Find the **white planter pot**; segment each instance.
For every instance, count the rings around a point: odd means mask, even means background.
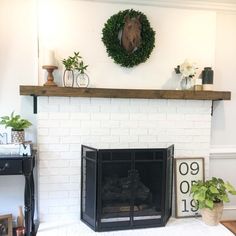
[[[218,225],[220,220],[222,216],[223,210],[223,204],[222,202],[220,203],[215,203],[213,209],[205,208],[201,209],[201,213],[203,222],[205,222],[207,225],[214,226]]]

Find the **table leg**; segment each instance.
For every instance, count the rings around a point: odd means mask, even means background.
[[[25,213],[25,235],[27,236],[31,236],[31,221],[32,217],[31,217],[32,199],[31,184],[31,174],[25,176],[25,191],[24,195]]]
[[[31,181],[30,187],[31,185],[31,211],[32,209],[31,214],[31,221],[32,229],[32,233],[34,236],[36,232],[34,231],[36,230],[35,227],[34,221],[35,205],[35,197],[34,182],[34,177],[32,172],[31,176],[30,181],[31,179],[30,183]]]

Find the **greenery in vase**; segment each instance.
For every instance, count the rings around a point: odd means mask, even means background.
[[[10,116],[6,116],[0,117],[1,121],[0,120],[0,124],[5,125],[5,128],[10,127],[15,131],[21,131],[25,129],[26,128],[30,127],[32,124],[32,123],[25,119],[22,119],[20,115],[14,115],[14,112],[12,112]]]
[[[191,188],[191,193],[193,197],[193,198],[198,204],[200,209],[205,208],[213,209],[215,203],[225,202],[229,202],[229,199],[228,194],[236,195],[236,191],[234,187],[228,182],[225,182],[220,178],[213,177],[211,180],[204,181],[200,180],[193,184]]]
[[[73,56],[69,56],[67,59],[63,59],[62,62],[66,69],[67,70],[77,70],[82,73],[87,69],[88,65],[84,65],[84,63],[81,56],[79,55],[80,53],[75,51]]]
[[[85,72],[83,71],[87,70],[88,65],[84,65],[84,64],[82,60],[79,64],[79,67],[76,69],[82,73],[80,74],[84,74]]]

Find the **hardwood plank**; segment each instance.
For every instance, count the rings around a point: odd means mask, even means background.
[[[230,220],[226,221],[221,221],[221,225],[222,224],[227,228],[233,233],[234,233],[235,236],[236,234],[236,220]]]
[[[120,89],[98,88],[80,88],[58,87],[36,86],[30,86],[20,85],[20,95],[43,96],[53,96],[76,97],[91,97],[114,98],[133,98],[156,99],[178,99],[201,100],[231,100],[231,92],[227,91],[203,91],[181,90],[164,90],[130,89]]]

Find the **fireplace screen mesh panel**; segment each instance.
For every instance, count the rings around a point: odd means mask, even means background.
[[[88,224],[94,231],[105,231],[136,228],[164,226],[167,222],[171,214],[172,190],[172,173],[173,171],[172,162],[174,150],[174,145],[165,149],[98,149],[82,146],[82,153],[81,200],[81,220]]]

